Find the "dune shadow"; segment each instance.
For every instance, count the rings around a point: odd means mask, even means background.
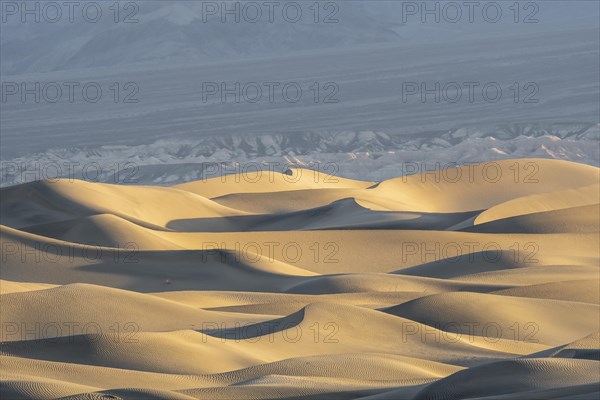
[[[266,231],[319,230],[453,230],[454,226],[461,227],[470,223],[481,211],[474,211],[455,213],[433,213],[371,210],[358,204],[354,198],[347,198],[336,201],[324,206],[298,211],[282,213],[221,217],[217,218],[194,218],[173,220],[167,223],[166,228],[181,232],[221,232]]]

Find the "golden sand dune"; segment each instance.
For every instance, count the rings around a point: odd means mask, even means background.
[[[188,191],[209,198],[213,198],[236,193],[259,193],[282,192],[306,189],[345,188],[366,188],[374,184],[373,182],[366,182],[347,179],[317,171],[306,169],[291,169],[285,174],[275,172],[273,168],[261,170],[255,167],[246,169],[245,173],[231,174],[173,186],[176,188]]]
[[[125,247],[130,243],[135,243],[139,249],[171,250],[182,249],[181,247],[155,234],[153,230],[143,227],[113,214],[97,214],[91,216],[83,217],[50,223],[30,226],[25,228],[20,228],[25,232],[29,232],[39,236],[45,236],[68,242],[104,247],[116,247],[121,248]]]
[[[597,361],[581,360],[545,359],[508,360],[491,363],[461,371],[442,379],[423,388],[412,398],[421,400],[432,399],[477,399],[481,398],[524,399],[568,398],[573,395],[584,395],[591,399],[598,393],[597,380]],[[403,390],[372,398],[373,399],[394,399],[403,398]]]
[[[45,289],[55,287],[55,285],[49,284],[45,284],[26,282],[20,282],[8,281],[0,280],[0,294],[5,294],[32,291]]]
[[[600,322],[595,318],[600,312],[599,305],[557,300],[498,296],[499,295],[462,292],[452,292],[422,297],[385,310],[386,312],[424,323],[431,326],[438,326],[458,332],[486,337],[492,330],[499,338],[518,338],[522,340],[535,336],[537,342],[550,345],[572,341],[578,339],[582,331],[594,332],[598,330]]]
[[[66,180],[34,182],[1,190],[0,269],[1,374],[0,393],[3,399],[337,399],[585,399],[598,397],[600,377],[600,270],[600,174],[597,168],[554,160],[521,159],[478,164],[408,176],[377,183],[338,178],[305,169],[293,169],[284,174],[252,171],[168,187],[124,186]]]
[[[527,285],[501,290],[496,292],[497,294],[521,297],[541,298],[561,300],[568,300],[593,304],[600,304],[600,279],[591,279],[589,280],[577,280],[559,281],[536,285]]]
[[[557,210],[572,209],[576,207],[591,206],[597,206],[600,202],[600,184],[592,184],[592,185],[551,192],[533,194],[528,196],[514,199],[497,205],[481,213],[477,218],[475,224],[481,224],[491,221],[519,215],[531,214]]]
[[[75,180],[55,180],[34,182],[2,190],[2,202],[3,224],[16,227],[22,227],[47,222],[64,221],[66,216],[77,217],[101,214],[113,214],[141,225],[156,229],[162,227],[171,220],[189,217],[220,217],[244,214],[240,211],[229,209],[201,196],[189,192],[171,188],[155,187],[126,186],[92,183]]]
[[[482,223],[476,219],[475,221],[476,225],[466,228],[465,231],[488,233],[508,233],[512,232],[533,233],[555,233],[580,232],[585,233],[594,232],[598,232],[598,226],[597,221],[600,220],[600,203],[596,203],[590,205],[574,207],[548,211],[538,212],[499,219]]]
[[[597,168],[555,160],[506,160],[489,163],[484,163],[445,170],[439,173],[426,173],[392,179],[365,188],[349,187],[345,185],[321,187],[316,191],[299,187],[291,190],[272,193],[255,191],[249,193],[237,192],[212,197],[210,192],[203,194],[222,204],[233,208],[256,213],[265,213],[291,211],[319,207],[344,198],[355,198],[358,203],[370,209],[384,211],[407,211],[443,213],[483,210],[522,197],[536,194],[573,189],[598,184],[599,173]],[[588,196],[594,188],[584,190],[582,196]],[[559,175],[566,179],[557,179]]]

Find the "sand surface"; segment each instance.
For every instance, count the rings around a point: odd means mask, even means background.
[[[376,182],[354,181],[295,168],[286,174],[265,171],[261,176],[232,175],[168,187],[124,186],[70,180],[38,181],[0,190],[1,227],[0,314],[2,333],[0,355],[1,399],[359,399],[591,399],[600,395],[600,169],[557,160],[520,159],[470,166]]]

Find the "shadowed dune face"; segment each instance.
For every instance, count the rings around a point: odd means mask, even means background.
[[[392,179],[377,183],[337,178],[302,169],[264,176],[259,180],[239,174],[168,187],[124,186],[65,180],[34,182],[1,190],[0,269],[1,374],[0,393],[3,399],[337,399],[587,399],[599,396],[600,370],[600,189],[598,168],[560,161],[528,159],[503,161]]]

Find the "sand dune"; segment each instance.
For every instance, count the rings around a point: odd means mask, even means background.
[[[536,285],[528,285],[501,290],[494,293],[503,295],[523,297],[540,298],[560,300],[568,300],[593,304],[600,304],[600,280],[578,280],[560,281]]]
[[[171,220],[189,217],[220,217],[243,214],[242,212],[225,207],[193,193],[171,188],[114,185],[93,183],[76,180],[59,179],[55,181],[40,181],[2,189],[2,203],[3,225],[20,228],[30,225],[66,220],[66,216],[73,218],[101,214],[113,214],[141,225],[156,229],[162,227]]]
[[[547,162],[542,160],[522,159],[520,160],[505,160],[488,163],[475,164],[458,168],[437,174],[424,173],[401,178],[397,178],[382,182],[373,190],[378,193],[380,199],[389,199],[399,192],[403,193],[401,199],[407,199],[411,208],[432,212],[449,212],[483,210],[502,203],[529,195],[579,188],[588,185],[598,184],[599,172],[597,168],[563,161],[554,160]],[[563,179],[556,178],[560,176],[566,177]]]
[[[539,391],[545,390],[546,399],[554,392],[550,389],[569,387],[580,388],[575,390],[563,391],[564,394],[577,394],[584,393],[589,394],[597,392],[598,388],[590,387],[597,383],[597,362],[586,360],[534,359],[526,360],[511,360],[495,362],[458,372],[430,385],[419,392],[415,399],[454,399],[487,397],[511,394],[520,392]],[[497,378],[501,373],[502,379]],[[443,393],[442,398],[437,394]]]
[[[334,175],[308,169],[295,168],[283,173],[272,167],[267,166],[263,169],[249,165],[243,172],[236,174],[228,174],[199,181],[176,185],[175,188],[195,193],[208,198],[213,198],[236,193],[259,193],[282,192],[310,189],[318,189],[331,188],[335,189],[348,188],[366,188],[374,184],[373,182],[366,182],[342,178]]]
[[[431,326],[438,326],[460,332],[489,338],[493,330],[494,337],[511,338],[519,337],[517,340],[554,345],[579,339],[581,332],[593,333],[598,330],[600,322],[594,317],[600,312],[598,305],[556,300],[496,296],[498,295],[463,292],[455,292],[426,296],[385,310],[386,312],[424,323]],[[541,310],[545,310],[541,318]]]
[[[0,280],[0,294],[4,294],[25,292],[37,290],[41,290],[49,288],[55,287],[55,285],[49,284],[45,284],[26,282],[20,282],[8,281]]]
[[[600,339],[600,332],[594,332],[594,333],[570,343],[529,355],[528,358],[549,357],[584,359],[597,360],[600,356],[600,349],[598,349],[598,343]]]
[[[123,248],[134,242],[139,249],[172,250],[183,249],[175,244],[156,235],[153,230],[148,229],[113,214],[97,214],[95,215],[45,224],[29,226],[21,229],[25,232],[32,233],[36,235],[49,237],[67,242],[104,247]]]
[[[354,181],[304,169],[292,169],[283,174],[268,171],[229,175],[170,187],[124,186],[65,180],[35,182],[1,189],[0,348],[0,394],[3,399],[313,399],[587,399],[597,397],[600,380],[600,276],[600,176],[597,168],[554,160],[521,159],[479,164],[373,182]]]
[[[477,216],[479,212],[455,213],[427,213],[371,210],[362,206],[353,198],[344,198],[324,206],[298,211],[238,216],[221,218],[219,224],[215,224],[214,218],[204,218],[172,221],[168,227],[176,231],[190,232],[223,231],[279,231],[302,230],[338,230],[347,229],[356,230],[361,229],[400,230],[405,229],[444,230]]]
[[[598,232],[598,226],[597,221],[600,220],[600,203],[595,204],[554,210],[538,212],[493,220],[488,222],[481,222],[478,215],[474,226],[466,228],[465,231],[487,233],[508,233],[512,232],[531,233],[564,233],[571,232],[575,233],[579,232],[583,233]]]
[[[479,215],[474,223],[481,224],[491,221],[521,215],[573,208],[578,207],[598,205],[600,202],[600,183],[591,185],[546,193],[540,193],[514,199],[497,205],[486,210]]]
[[[598,184],[599,173],[597,168],[562,161],[552,160],[522,159],[524,160],[503,160],[491,163],[484,163],[447,170],[441,173],[423,173],[387,180],[366,188],[354,187],[325,187],[314,189],[296,188],[296,190],[267,192],[254,191],[249,193],[242,192],[223,194],[211,198],[221,204],[237,209],[260,214],[266,213],[295,211],[323,206],[345,198],[353,198],[362,206],[373,210],[390,211],[445,213],[485,210],[494,206],[529,195],[579,188]],[[593,187],[583,189],[581,196],[588,197],[592,194]],[[571,177],[568,179],[555,179],[558,175]],[[591,204],[585,198],[582,204]],[[580,197],[577,193],[572,197]]]

